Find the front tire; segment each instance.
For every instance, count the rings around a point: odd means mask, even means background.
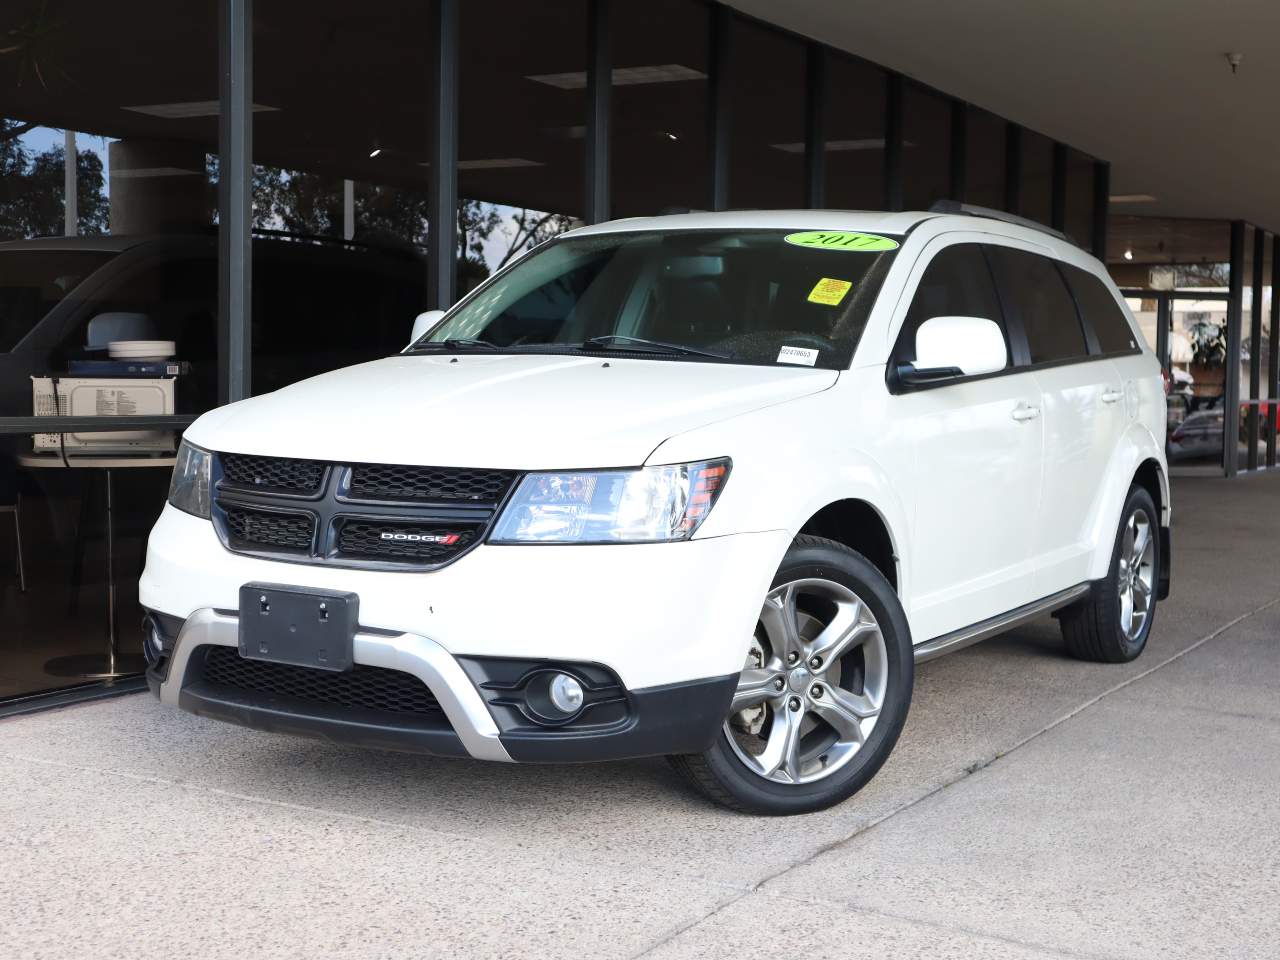
[[[670,758],[674,766],[707,797],[727,807],[746,813],[780,815],[812,812],[835,805],[855,793],[875,775],[895,745],[907,716],[912,692],[914,659],[909,628],[896,593],[880,571],[860,554],[834,541],[803,535],[793,541],[766,597],[728,718],[713,746],[704,753]]]
[[[1149,491],[1133,485],[1125,502],[1108,572],[1104,580],[1095,583],[1088,597],[1066,609],[1058,616],[1068,651],[1077,658],[1095,662],[1120,663],[1135,660],[1144,649],[1154,620],[1160,564],[1159,514]]]

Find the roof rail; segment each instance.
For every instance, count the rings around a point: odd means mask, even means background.
[[[946,199],[936,201],[929,209],[929,212],[943,214],[977,216],[996,220],[1044,233],[1077,246],[1079,246],[1073,238],[1064,232],[1046,226],[1038,222],[1003,211]]]

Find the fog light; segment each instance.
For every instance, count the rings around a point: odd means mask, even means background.
[[[549,688],[549,695],[552,705],[558,710],[567,715],[575,714],[581,707],[583,703],[583,689],[579,681],[573,677],[562,673],[558,673],[552,678]]]

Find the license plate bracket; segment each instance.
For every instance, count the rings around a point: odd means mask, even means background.
[[[240,608],[238,642],[240,654],[243,658],[337,672],[352,669],[354,638],[359,618],[359,599],[356,593],[310,589],[287,585],[263,583],[247,583],[240,588]]]

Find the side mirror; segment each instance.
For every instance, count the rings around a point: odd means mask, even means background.
[[[992,320],[967,316],[941,316],[926,320],[918,329],[916,335],[916,361],[898,366],[898,377],[902,383],[918,384],[964,376],[976,376],[998,372],[1007,366],[1007,349],[1004,336],[999,326]]]
[[[445,311],[439,310],[429,310],[417,315],[413,323],[410,345],[416,342],[433,327],[437,324],[444,315]]]

